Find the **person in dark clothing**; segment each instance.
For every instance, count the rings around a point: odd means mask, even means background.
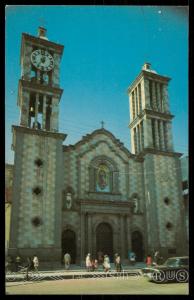
[[[122,270],[121,265],[121,260],[120,255],[116,253],[115,256],[115,267],[117,272],[121,272],[121,268]]]
[[[15,260],[16,272],[20,271],[19,270],[20,265],[21,267],[21,258],[18,254]]]

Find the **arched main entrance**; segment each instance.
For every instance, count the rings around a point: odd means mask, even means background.
[[[112,261],[113,257],[113,234],[112,229],[110,225],[106,223],[103,223],[99,224],[96,230],[96,248],[97,252],[102,250],[103,254],[107,254],[110,258]]]
[[[132,234],[132,250],[136,255],[136,261],[143,261],[144,257],[143,240],[142,234],[138,231],[134,231]]]
[[[74,232],[74,231],[67,229],[69,230],[64,230],[62,234],[62,259],[65,253],[69,253],[71,256],[71,263],[75,264],[76,260],[76,236]]]

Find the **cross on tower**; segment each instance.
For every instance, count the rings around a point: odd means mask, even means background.
[[[100,128],[104,128],[104,126],[105,122],[103,121],[101,121],[101,123],[102,127]]]

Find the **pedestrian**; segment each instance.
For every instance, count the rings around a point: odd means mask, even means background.
[[[6,272],[11,271],[13,270],[13,266],[11,265],[13,265],[13,261],[12,257],[8,255],[5,262]]]
[[[34,269],[34,265],[33,261],[31,257],[27,257],[27,262],[26,266],[28,269],[30,271]]]
[[[91,255],[89,252],[86,257],[86,267],[87,271],[91,271],[92,267]]]
[[[39,262],[37,255],[35,255],[33,259],[34,270],[38,272]]]
[[[116,268],[116,259],[118,255],[118,253],[115,253],[114,256],[114,260],[115,270]]]
[[[69,270],[71,261],[71,257],[69,253],[66,253],[64,256],[64,262],[66,271],[67,270]]]
[[[97,255],[98,259],[98,263],[101,264],[103,264],[104,256],[103,258],[103,253],[100,249],[100,251],[98,251]]]
[[[18,255],[17,255],[15,260],[16,272],[18,272],[20,267],[21,267],[21,257]]]
[[[150,254],[148,254],[146,258],[146,263],[147,267],[150,267],[152,264],[152,258]]]
[[[131,265],[135,265],[136,260],[136,256],[134,252],[131,252],[130,255],[130,261]]]
[[[91,270],[94,271],[95,269],[94,261],[95,261],[92,257],[91,260]]]
[[[29,280],[29,278],[28,274],[31,269],[32,271],[32,265],[33,263],[30,257],[27,257],[26,272],[26,280]]]
[[[98,260],[96,259],[94,259],[94,270],[97,271],[98,269]]]
[[[121,259],[119,254],[117,254],[115,258],[115,264],[116,270],[117,272],[121,272],[121,268],[122,270],[121,265]]]
[[[130,265],[130,258],[131,252],[132,251],[128,250],[128,259]]]
[[[156,250],[154,254],[154,261],[157,266],[159,263],[160,258],[160,254],[158,250]]]
[[[111,267],[110,264],[110,260],[108,256],[109,255],[104,255],[104,262],[103,263],[104,271],[107,272],[109,271]]]

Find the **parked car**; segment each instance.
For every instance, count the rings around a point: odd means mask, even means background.
[[[184,282],[188,282],[189,278],[189,259],[188,255],[183,257],[172,257],[167,259],[164,264],[160,265],[153,265],[150,267],[148,267],[141,269],[142,275],[148,278],[148,281],[150,281],[158,283],[175,282],[180,282],[178,283]]]

